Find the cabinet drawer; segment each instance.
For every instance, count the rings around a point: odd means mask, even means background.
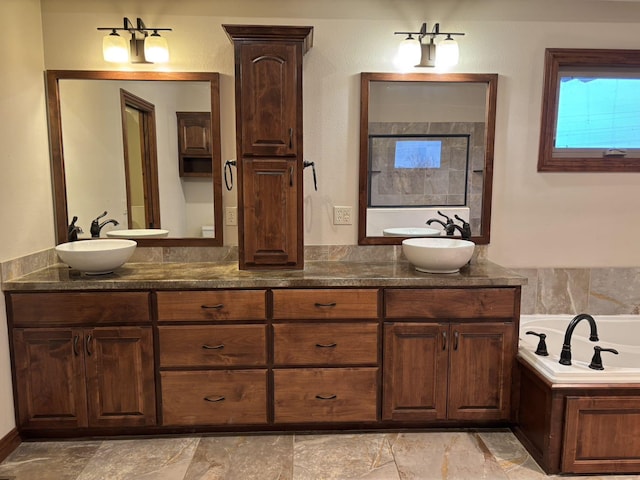
[[[377,323],[332,323],[314,324],[297,323],[293,324],[277,324],[273,325],[274,333],[274,360],[276,364],[284,365],[341,364],[373,364],[377,363],[378,327]]]
[[[266,394],[267,378],[267,370],[235,370],[233,371],[183,371],[161,372],[163,425],[244,424],[267,423],[267,398]]]
[[[177,291],[157,292],[158,317],[159,321],[191,321],[262,320],[266,319],[265,290],[222,290],[220,291]]]
[[[274,371],[274,387],[275,423],[355,422],[376,422],[377,400],[377,388],[378,368],[336,368],[332,369],[286,369]]]
[[[116,323],[121,324],[150,322],[149,294],[145,292],[121,292],[99,293],[75,292],[73,293],[18,293],[10,295],[10,299],[13,322],[13,326],[35,326],[68,324],[72,325],[85,324],[98,325],[102,323]]]
[[[227,325],[203,326],[181,325],[177,326],[159,326],[160,363],[161,367],[174,366],[231,366],[244,365],[249,366],[266,364],[266,325]]]
[[[436,318],[441,319],[464,318],[511,318],[515,316],[517,309],[516,288],[483,288],[479,289],[386,289],[384,294],[385,302],[385,318]]]
[[[298,319],[374,319],[378,317],[378,290],[374,289],[287,289],[287,290],[273,290],[273,301],[274,319],[285,319],[289,320]]]

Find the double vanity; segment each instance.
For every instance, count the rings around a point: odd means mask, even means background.
[[[512,377],[515,366],[522,278],[490,262],[473,263],[454,275],[423,274],[405,262],[369,263],[323,261],[307,263],[304,270],[242,271],[236,263],[128,263],[107,276],[88,276],[59,264],[4,283],[8,314],[18,429],[23,437],[78,437],[90,435],[147,434],[205,432],[415,428],[438,426],[506,426],[513,420]]]

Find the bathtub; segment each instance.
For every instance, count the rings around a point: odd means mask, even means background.
[[[590,331],[588,322],[582,319],[573,332],[571,343],[572,349],[572,365],[566,366],[558,363],[566,329],[574,315],[521,315],[518,356],[529,364],[552,383],[640,383],[640,315],[592,315],[597,322],[599,342],[589,342]],[[613,348],[619,351],[618,356],[608,352],[602,352],[602,362],[605,369],[600,371],[589,368],[595,345],[605,348]],[[527,330],[547,334],[546,340],[549,356],[545,357],[534,354],[539,340],[535,335],[526,335]]]

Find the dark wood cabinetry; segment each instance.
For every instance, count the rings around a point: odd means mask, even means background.
[[[222,290],[218,291],[185,291],[157,292],[158,316],[158,340],[162,402],[162,425],[173,426],[198,425],[267,424],[267,355],[266,294],[265,290]]]
[[[524,360],[519,359],[517,364],[519,371],[519,401],[514,432],[537,463],[549,474],[593,474],[600,473],[615,474],[640,473],[640,419],[639,409],[640,401],[637,384],[611,383],[554,384],[544,377]]]
[[[382,416],[384,420],[403,421],[466,420],[485,421],[507,421],[511,415],[511,385],[513,362],[515,358],[518,304],[514,289],[386,289],[385,294],[384,363]],[[506,319],[500,323],[492,315]]]
[[[378,301],[378,289],[279,289],[273,291],[274,397],[274,421],[279,423],[377,422],[378,417],[378,348],[379,344]],[[318,319],[327,320],[317,324]]]
[[[510,422],[511,370],[515,355],[519,288],[370,288],[341,287],[186,290],[23,293],[7,293],[18,428],[27,435],[54,435],[64,429],[66,435],[182,432],[314,428],[369,428],[492,425]]]
[[[212,176],[213,162],[212,164],[213,152],[212,139],[211,116],[211,112],[177,112],[178,139],[179,155],[179,174],[183,177],[193,176],[208,177]]]
[[[511,343],[513,338],[511,325],[489,323],[471,324],[386,323],[385,328],[384,383],[383,419],[405,421],[452,420],[505,420],[509,418],[511,371]]]
[[[303,268],[302,176],[303,164],[302,93],[302,57],[311,46],[313,27],[224,25],[225,31],[234,44],[236,85],[236,123],[238,183],[239,263],[241,269],[264,268]]]
[[[245,267],[267,267],[271,266],[292,267],[297,266],[303,251],[303,247],[300,242],[302,225],[302,213],[298,198],[298,193],[301,185],[298,176],[298,162],[293,159],[275,159],[245,158],[242,163],[243,174],[242,187],[242,210],[243,242],[241,258],[244,262]]]
[[[17,400],[17,415],[21,429],[146,426],[156,424],[154,365],[152,330],[150,326],[89,326],[93,323],[125,322],[132,320],[118,316],[124,311],[132,311],[135,318],[147,309],[146,323],[151,322],[148,313],[148,294],[116,294],[104,297],[104,307],[107,299],[114,302],[109,318],[102,312],[96,312],[92,323],[92,311],[72,308],[68,312],[52,309],[51,305],[72,304],[77,301],[79,305],[90,299],[102,299],[94,294],[50,294],[16,295],[13,307],[14,322],[27,327],[14,328],[12,332]]]

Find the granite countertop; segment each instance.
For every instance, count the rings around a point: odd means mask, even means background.
[[[307,262],[303,270],[239,270],[237,262],[195,263],[127,263],[111,274],[90,276],[71,269],[62,263],[4,282],[3,291],[54,291],[111,290],[198,289],[235,288],[320,287],[464,287],[491,286],[517,286],[526,284],[527,279],[491,262],[484,261],[463,267],[458,274],[430,274],[418,272],[407,262],[362,263],[354,262],[319,261]]]

